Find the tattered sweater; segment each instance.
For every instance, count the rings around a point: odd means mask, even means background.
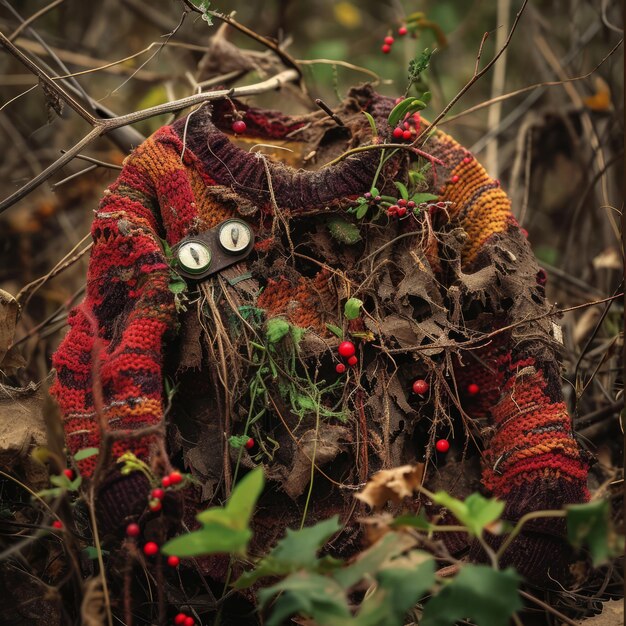
[[[325,163],[350,148],[394,140],[386,119],[395,102],[366,87],[353,90],[336,111],[344,126],[318,113],[296,118],[227,101],[205,107],[157,131],[129,156],[118,179],[107,189],[94,217],[86,299],[69,314],[70,329],[52,360],[58,376],[52,390],[61,407],[69,452],[100,445],[103,427],[122,435],[167,421],[166,446],[173,463],[197,479],[192,509],[223,502],[234,482],[250,467],[262,464],[269,483],[254,520],[260,546],[270,544],[307,512],[309,522],[338,513],[348,529],[359,512],[352,495],[378,470],[410,463],[425,463],[425,481],[437,476],[445,457],[434,449],[441,437],[453,444],[448,458],[480,457],[482,491],[507,501],[504,518],[514,521],[531,510],[552,509],[587,499],[587,463],[573,435],[562,393],[553,318],[544,294],[545,274],[534,258],[524,232],[513,217],[507,195],[468,151],[441,130],[432,131],[421,147],[424,156],[400,149],[381,167],[381,150],[364,150],[317,170],[301,170],[261,154],[267,147],[237,144],[229,134],[235,105],[244,118],[249,138],[297,151],[273,150],[296,163]],[[251,225],[256,243],[248,259],[183,289],[169,250],[185,237],[213,228],[235,216]],[[505,557],[530,578],[565,576],[561,521],[547,520],[531,525]],[[397,182],[431,194],[399,220],[372,204],[359,220],[354,213],[355,201],[369,191],[375,177],[381,195],[399,197]],[[148,493],[133,493],[130,481],[114,480],[104,515],[138,513],[147,506]],[[160,434],[116,437],[112,449],[114,459],[129,451],[150,463]],[[357,364],[338,374],[337,330],[356,345]],[[289,323],[290,332],[273,344],[267,323],[277,317]],[[350,297],[363,301],[357,319],[347,320],[343,306]],[[91,478],[98,457],[78,462],[83,477]],[[407,124],[414,137],[427,127],[416,115]],[[426,394],[414,394],[411,385],[420,378],[430,385]],[[372,114],[379,134],[375,139],[362,111]],[[346,530],[345,553],[356,539]]]

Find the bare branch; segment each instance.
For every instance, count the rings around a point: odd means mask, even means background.
[[[476,72],[478,64],[472,77],[450,102],[422,132],[413,143],[417,144],[421,140],[428,134],[456,103],[473,85],[479,79],[494,65],[509,45],[515,32],[520,19],[527,5],[528,0],[524,0],[522,5],[516,16],[507,38],[503,46],[494,56],[480,72]],[[485,38],[483,37],[479,51],[480,56]]]
[[[25,55],[0,31],[0,43],[4,48],[24,65],[44,83],[60,96],[64,101],[84,119],[93,126],[97,125],[98,120],[67,92],[63,86],[56,82],[42,69]]]
[[[252,85],[231,89],[197,94],[128,114],[107,119],[100,119],[94,118],[94,128],[82,139],[42,172],[13,194],[0,203],[0,214],[8,208],[23,198],[34,189],[47,180],[72,159],[83,149],[97,138],[129,124],[133,124],[155,116],[178,111],[204,102],[221,99],[228,97],[240,97],[254,95],[277,89],[282,85],[297,79],[299,75],[294,69],[288,69],[269,79]],[[58,92],[61,98],[65,98],[67,92],[63,90]],[[54,89],[59,87],[55,81],[51,81]]]

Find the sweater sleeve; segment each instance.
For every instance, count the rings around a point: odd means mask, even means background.
[[[96,212],[91,231],[93,242],[88,271],[86,298],[69,314],[70,329],[53,357],[57,377],[51,391],[59,402],[63,416],[67,447],[72,455],[82,448],[99,446],[102,438],[101,425],[113,431],[138,429],[158,423],[163,416],[161,367],[164,335],[175,326],[176,316],[173,295],[168,289],[169,271],[160,240],[160,210],[153,176],[145,165],[154,142],[151,138],[127,158],[120,176],[106,191]],[[154,441],[153,437],[117,439],[113,445],[113,457],[130,450],[141,458],[148,458]],[[78,463],[82,476],[91,477],[97,460],[93,456]],[[95,374],[99,378],[102,394],[102,408],[94,399]]]
[[[511,213],[509,200],[497,181],[490,178],[473,156],[447,135],[437,132],[428,150],[447,166],[437,170],[440,200],[446,203],[450,220],[448,233],[451,243],[439,250],[450,309],[461,337],[472,345],[457,354],[455,377],[462,407],[481,430],[483,447],[482,484],[487,492],[506,501],[505,518],[514,521],[532,510],[552,509],[587,500],[587,461],[574,438],[561,387],[558,347],[544,294],[545,273],[538,265],[524,234]],[[557,536],[564,535],[564,521],[551,518],[530,524],[529,529]]]

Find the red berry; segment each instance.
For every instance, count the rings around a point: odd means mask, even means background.
[[[459,176],[457,175],[455,175],[451,177],[451,183],[455,183],[458,182],[459,178]]]
[[[151,491],[151,495],[153,499],[162,500],[165,494],[165,493],[163,489],[159,488],[156,488]]]
[[[354,344],[350,341],[344,341],[339,344],[338,349],[339,354],[344,358],[348,358],[354,355],[356,350]]]
[[[384,44],[391,46],[394,42],[395,41],[393,37],[392,36],[388,36],[384,38]]]
[[[399,207],[407,206],[407,200],[403,199],[399,199],[397,203]]]
[[[74,472],[72,469],[68,468],[64,470],[63,469],[63,473],[70,481],[74,479]]]
[[[429,390],[429,385],[427,381],[423,379],[418,379],[414,381],[412,388],[414,393],[419,394],[424,394]]]
[[[190,617],[186,617],[184,623],[183,621],[183,626],[194,626],[195,622],[195,621],[192,617],[188,616]]]
[[[246,449],[252,449],[255,445],[255,441],[253,438],[249,438],[246,442],[245,445]]]
[[[140,534],[140,528],[138,524],[136,523],[130,523],[126,528],[126,535],[130,537],[138,537]]]
[[[472,158],[470,157],[466,157],[463,159],[463,163],[465,164],[469,164],[472,160]]]
[[[405,206],[400,206],[402,207],[398,207],[397,211],[397,215],[398,217],[402,217],[406,214],[407,210]]]
[[[396,127],[393,131],[393,137],[397,139],[399,139],[403,137],[403,132],[402,128],[398,127]]]
[[[528,233],[527,229],[523,228],[520,228],[520,231],[525,238],[528,238],[529,233]]]
[[[158,545],[154,542],[148,542],[143,546],[143,551],[146,556],[152,556],[156,555],[159,551],[159,549]]]
[[[404,129],[406,130],[410,130],[410,125],[409,123],[405,121],[403,124]]]
[[[401,36],[405,36],[408,32],[408,30],[406,26],[401,26],[398,30],[398,35]]]
[[[415,201],[411,201],[413,200],[409,201],[408,200],[407,207],[410,209],[415,208],[416,204]]]
[[[468,385],[467,390],[470,395],[475,395],[479,393],[480,389],[479,385],[476,384],[476,383],[472,383]]]
[[[410,130],[407,130],[403,131],[403,139],[405,140],[409,140],[412,138],[412,134]]]
[[[396,216],[398,212],[399,208],[397,205],[391,205],[387,210],[387,215],[390,217]]]
[[[166,476],[162,478],[161,483],[164,488],[168,488],[171,484],[171,480],[169,476]]]
[[[63,523],[59,520],[55,520],[52,522],[52,526],[56,529],[62,529],[63,527]]]
[[[179,471],[173,470],[169,475],[170,484],[175,485],[181,483],[183,479],[182,475]]]
[[[149,502],[149,507],[150,511],[155,512],[159,511],[162,507],[162,503],[161,500],[157,499],[151,499]]]
[[[340,374],[341,374],[345,373],[346,369],[346,366],[342,363],[338,363],[335,368],[337,373]]]
[[[355,366],[358,362],[358,358],[355,356],[350,356],[347,361],[350,366]]]
[[[173,555],[168,557],[167,562],[169,566],[174,567],[178,567],[180,563],[180,560],[178,556]]]
[[[450,445],[448,441],[444,439],[441,439],[436,442],[436,450],[439,452],[444,453],[448,451],[450,447]]]
[[[237,134],[241,134],[245,132],[247,128],[245,122],[241,120],[238,120],[233,123],[231,127],[233,132]]]
[[[180,612],[182,613],[177,614],[174,619],[174,624],[179,626],[184,624],[185,619],[187,618],[187,614]]]
[[[387,44],[384,44],[381,48],[381,49],[384,54],[388,54],[391,50],[391,46]]]

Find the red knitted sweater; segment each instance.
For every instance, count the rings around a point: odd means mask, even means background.
[[[318,171],[295,170],[236,146],[218,127],[230,128],[230,107],[220,103],[160,129],[127,158],[119,178],[107,189],[95,215],[86,299],[70,315],[70,330],[54,357],[57,378],[52,390],[61,405],[69,451],[100,445],[100,422],[115,430],[131,430],[159,423],[164,413],[163,382],[165,374],[181,384],[170,416],[174,429],[170,447],[205,484],[204,498],[218,497],[230,455],[228,435],[254,432],[262,449],[244,454],[243,465],[265,464],[266,473],[296,503],[305,489],[302,474],[310,475],[310,458],[298,454],[317,431],[318,478],[327,488],[320,497],[331,511],[338,483],[361,484],[374,470],[432,457],[434,439],[454,433],[461,449],[465,431],[481,440],[484,490],[507,501],[506,515],[512,520],[529,511],[585,500],[587,468],[573,435],[561,391],[558,360],[543,289],[544,278],[511,212],[507,195],[466,150],[441,131],[434,132],[422,148],[436,159],[430,169],[401,151],[383,167],[377,183],[382,193],[397,195],[394,180],[408,184],[411,170],[419,169],[435,199],[427,201],[416,215],[400,221],[371,213],[360,222],[345,212],[371,185],[380,162],[379,151],[364,151]],[[341,404],[341,418],[329,416],[315,432],[315,416],[302,400],[301,412],[281,374],[270,380],[262,419],[250,425],[251,381],[258,372],[244,326],[278,316],[307,331],[298,358],[328,387],[340,377],[334,370],[337,341],[325,325],[341,325],[358,345],[359,365],[348,373],[350,394],[336,384],[321,403],[328,412]],[[394,103],[367,88],[353,91],[338,111],[345,128],[317,115],[295,119],[241,105],[250,136],[275,143],[287,139],[330,156],[372,140],[361,110],[368,110],[376,120],[382,138],[391,136],[385,120]],[[188,292],[187,313],[178,312],[170,284],[173,275],[161,240],[173,246],[184,237],[213,227],[230,217],[242,217],[252,225],[258,242],[236,281],[213,277]],[[113,449],[115,457],[128,450],[149,461],[155,437],[117,439]],[[351,244],[334,241],[327,227],[330,216],[346,218],[360,233]],[[364,316],[355,322],[342,321],[343,302],[354,294],[364,301]],[[431,388],[424,399],[410,392],[417,377],[428,380]],[[94,399],[94,372],[101,383],[103,404],[99,420]],[[552,555],[533,544],[535,568]],[[86,479],[93,473],[94,456],[78,463]],[[559,536],[563,527],[542,525],[534,530]],[[471,383],[479,386],[477,395],[467,392]],[[226,335],[211,326],[218,319]],[[225,341],[233,349],[221,353]]]

